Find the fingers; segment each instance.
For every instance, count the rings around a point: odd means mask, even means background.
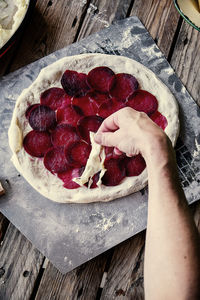
[[[104,146],[112,147],[116,147],[118,143],[117,132],[117,131],[115,132],[97,132],[95,136],[94,137],[95,141],[99,144],[103,145]]]
[[[123,154],[122,150],[121,152],[116,146],[114,149],[114,153],[117,155],[119,155]]]
[[[104,120],[97,132],[98,135],[98,133],[107,132],[111,132],[117,130],[119,128],[116,123],[115,120],[115,113],[111,115]]]

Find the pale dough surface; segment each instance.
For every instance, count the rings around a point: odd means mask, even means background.
[[[66,69],[87,73],[92,69],[99,66],[108,66],[116,73],[128,73],[134,75],[137,79],[141,88],[150,92],[157,97],[159,104],[158,110],[167,118],[168,124],[165,131],[171,140],[174,146],[179,132],[178,106],[174,97],[168,88],[158,79],[154,73],[139,63],[131,59],[125,57],[101,54],[81,54],[81,55],[66,57],[61,59],[41,70],[37,78],[29,88],[25,89],[17,100],[9,130],[9,144],[13,154],[12,161],[16,168],[33,187],[44,196],[54,201],[65,203],[70,202],[81,203],[85,203],[101,201],[109,201],[132,193],[141,190],[147,183],[147,173],[146,168],[139,176],[131,177],[126,177],[118,186],[109,187],[102,185],[98,188],[90,189],[84,186],[73,190],[67,189],[63,187],[63,182],[56,176],[50,173],[43,165],[43,159],[36,158],[32,157],[26,153],[22,145],[22,141],[24,137],[31,129],[25,116],[25,112],[29,104],[40,103],[40,94],[47,89],[51,87],[61,87],[60,80],[62,75]]]
[[[10,0],[2,1],[0,0],[0,48],[4,46],[4,45],[8,40],[15,32],[18,28],[22,21],[26,13],[29,1],[27,0],[14,0],[16,1]]]
[[[178,4],[181,10],[184,14],[185,16],[189,18],[191,22],[193,22],[196,26],[200,27],[200,0],[199,0],[199,4],[198,6],[198,1],[194,0],[177,0]]]

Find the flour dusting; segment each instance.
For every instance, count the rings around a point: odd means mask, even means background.
[[[194,150],[193,155],[194,158],[198,157],[199,155],[200,157],[200,144],[198,144],[198,142],[196,138],[195,137],[195,142],[196,150]]]

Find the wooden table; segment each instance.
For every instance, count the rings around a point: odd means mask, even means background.
[[[133,15],[137,15],[146,27],[195,100],[200,104],[200,50],[200,33],[184,22],[175,9],[172,0],[122,0],[73,0],[38,0],[32,19],[16,46],[0,60],[0,75],[4,75],[40,58],[54,51],[81,39],[104,28],[115,21]],[[81,299],[85,300],[96,299],[144,299],[143,280],[143,270],[145,231],[139,234],[88,262],[65,275],[61,274],[4,216],[0,214],[0,299],[7,300],[44,299]],[[196,203],[190,207],[200,231],[200,203]]]

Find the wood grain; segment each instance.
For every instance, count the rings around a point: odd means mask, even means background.
[[[1,243],[3,239],[6,232],[7,228],[9,224],[9,221],[3,216],[4,215],[0,213],[0,243]]]
[[[200,50],[199,52],[200,46],[200,33],[191,26],[185,22],[183,22],[177,40],[174,51],[172,56],[171,63],[177,74],[192,96],[196,102],[200,105]]]
[[[2,244],[0,248],[0,299],[7,300],[30,299],[31,294],[43,260],[42,254],[32,246],[32,245],[11,223],[8,228]]]
[[[102,293],[101,300],[110,299],[139,299],[144,299],[143,284],[143,272],[144,250],[144,245],[145,233],[143,232],[116,247],[114,253],[108,273],[106,282]]]
[[[109,0],[111,1],[103,0],[92,0],[87,10],[87,14],[86,15],[77,39],[78,40],[89,35],[109,26],[109,25],[117,20],[125,18],[127,14],[129,8],[131,4],[131,0],[126,0],[122,1],[118,0]]]
[[[95,299],[101,282],[102,275],[104,271],[106,264],[107,257],[108,257],[110,252],[107,252],[88,262],[70,272],[65,275],[63,275],[49,262],[45,271],[40,285],[36,296],[36,300],[64,299],[69,300],[79,299],[86,300],[84,299],[91,300]]]
[[[156,42],[159,47],[166,57],[168,56],[172,42],[172,40],[175,34],[178,22],[180,17],[174,6],[173,1],[165,0],[160,1],[156,0],[136,0],[131,11],[131,15],[137,15],[150,33],[153,38]]]
[[[44,1],[37,1],[36,7],[31,21],[25,32],[21,43],[18,49],[18,52],[10,68],[10,72],[11,71],[18,69],[18,68],[36,60],[53,52],[73,42],[84,12],[87,6],[87,1],[83,0],[78,1],[64,0],[56,0],[50,1],[46,0]]]

